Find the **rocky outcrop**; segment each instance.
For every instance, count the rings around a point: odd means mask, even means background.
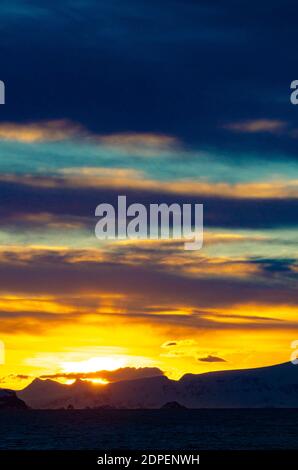
[[[28,408],[24,401],[17,397],[16,393],[13,391],[4,389],[0,390],[0,410],[7,409],[26,409]]]

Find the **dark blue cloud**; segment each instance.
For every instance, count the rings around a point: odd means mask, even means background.
[[[291,258],[275,258],[271,259],[265,258],[258,259],[251,259],[250,262],[257,265],[262,269],[265,274],[270,274],[277,275],[275,274],[289,275],[293,275],[293,278],[297,279],[297,272],[296,274],[297,266],[297,259]]]
[[[284,120],[295,126],[298,111],[289,101],[289,83],[296,78],[296,6],[294,1],[272,1],[269,8],[256,0],[239,2],[233,0],[215,1],[153,0],[149,2],[137,0],[85,1],[66,0],[62,1],[15,1],[2,3],[1,33],[5,40],[1,45],[1,78],[7,82],[7,105],[0,110],[0,120],[33,120],[55,118],[68,118],[81,122],[96,132],[114,132],[131,130],[163,132],[178,135],[190,145],[225,149],[236,156],[239,149],[256,151],[265,158],[277,158],[282,151],[296,158],[296,142],[288,135],[238,135],[221,129],[222,124],[245,119],[267,118]]]
[[[137,202],[149,207],[149,204],[171,203],[188,204],[204,203],[204,227],[241,228],[248,229],[297,227],[298,199],[263,199],[259,198],[253,199],[206,196],[172,193],[163,192],[161,187],[160,191],[121,189],[119,193],[127,195],[127,205]],[[110,189],[105,187],[91,188],[85,188],[73,186],[67,187],[47,187],[24,184],[20,182],[8,182],[0,180],[0,195],[2,203],[0,209],[0,222],[2,226],[23,224],[24,217],[29,214],[49,213],[61,217],[62,221],[67,221],[69,217],[76,217],[81,218],[83,224],[87,223],[89,228],[93,233],[93,226],[95,221],[94,212],[99,203],[109,203],[117,208],[119,189]],[[36,177],[36,183],[40,180]]]

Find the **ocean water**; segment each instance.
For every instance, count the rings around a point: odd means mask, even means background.
[[[256,410],[249,410],[74,410],[66,411],[62,410],[42,411],[30,410],[0,411],[0,449],[4,450],[17,449],[22,450],[33,449],[48,450],[111,450],[115,449],[142,450],[175,450],[192,449],[196,450],[263,449],[298,449],[298,410],[280,409]]]

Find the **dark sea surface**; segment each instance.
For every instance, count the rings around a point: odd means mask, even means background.
[[[32,410],[0,411],[0,449],[11,449],[102,450],[124,449],[133,450],[161,449],[166,450],[188,450],[268,449],[298,449],[298,410],[280,409],[255,410],[249,410],[98,410],[40,411]]]

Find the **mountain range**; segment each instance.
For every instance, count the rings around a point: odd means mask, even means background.
[[[30,385],[17,393],[18,398],[24,401],[30,408],[47,409],[74,408],[78,409],[93,408],[142,409],[154,409],[163,407],[168,403],[175,402],[183,407],[194,408],[298,408],[298,368],[291,363],[285,363],[278,365],[253,369],[213,372],[198,374],[187,374],[177,381],[172,380],[164,376],[158,376],[133,380],[125,380],[105,385],[95,385],[86,381],[78,380],[71,385],[65,385],[52,380],[35,379]]]

